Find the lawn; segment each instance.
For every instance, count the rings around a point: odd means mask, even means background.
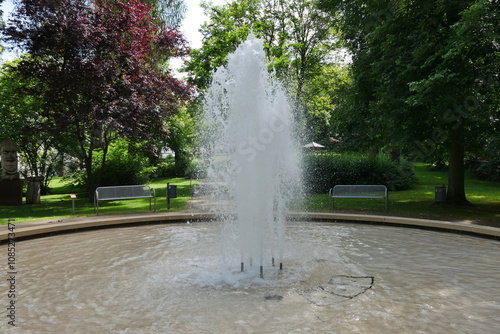
[[[472,205],[468,207],[459,207],[436,204],[434,200],[434,186],[447,185],[447,172],[432,170],[429,166],[422,164],[415,164],[415,171],[418,182],[412,189],[403,191],[389,192],[389,211],[385,212],[383,200],[369,199],[336,199],[335,211],[340,212],[368,213],[468,221],[482,222],[500,224],[500,183],[482,181],[466,177],[466,194]],[[75,215],[72,215],[72,203],[69,195],[75,193],[73,189],[62,182],[60,178],[56,178],[51,182],[52,194],[42,196],[41,203],[36,205],[6,206],[0,207],[0,224],[5,224],[10,219],[15,219],[16,223],[44,220],[54,220],[79,216],[95,216],[93,205],[86,194],[76,192],[77,198],[75,202]],[[181,178],[159,179],[148,184],[156,189],[157,201],[157,212],[167,212],[167,208],[165,196],[167,182],[178,186],[178,198],[171,199],[171,211],[184,210],[192,196],[193,188],[199,181]],[[99,211],[100,215],[124,214],[149,212],[149,199],[139,199],[135,200],[113,201],[101,201]],[[327,194],[307,195],[304,200],[293,205],[291,209],[300,210],[315,210],[328,211],[332,210]]]
[[[411,190],[389,192],[389,209],[388,214],[406,216],[468,221],[468,220],[500,223],[500,183],[477,180],[472,178],[466,177],[465,185],[467,197],[472,205],[468,207],[461,207],[437,204],[434,200],[434,195],[435,186],[447,185],[447,173],[442,171],[436,171],[424,164],[415,164],[414,168],[418,181]],[[335,204],[335,211],[344,212],[377,213],[385,213],[383,199],[336,199]],[[332,210],[327,194],[320,194],[307,196],[304,203],[296,206],[297,209],[314,210]]]
[[[51,195],[46,195],[41,197],[41,203],[36,205],[6,206],[0,207],[0,223],[5,224],[10,219],[15,219],[15,223],[44,220],[56,220],[66,218],[81,216],[95,216],[93,203],[85,193],[79,192],[61,181],[61,178],[54,178],[50,184],[51,190]],[[183,178],[164,178],[155,180],[148,184],[156,190],[156,212],[167,212],[166,193],[166,183],[177,184],[177,198],[171,199],[171,211],[180,210],[185,209],[189,200],[191,199],[194,186],[198,183],[196,180],[191,180]],[[149,212],[149,199],[138,199],[134,200],[112,201],[104,201],[99,203],[99,215],[105,215],[119,214],[142,213]],[[72,201],[69,194],[76,194],[75,207],[75,215],[72,214]]]

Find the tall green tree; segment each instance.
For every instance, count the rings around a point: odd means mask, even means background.
[[[47,192],[51,174],[54,170],[54,164],[57,154],[54,148],[55,144],[52,137],[44,130],[45,119],[41,114],[41,108],[42,104],[40,100],[33,96],[26,94],[26,90],[37,85],[37,82],[24,80],[16,71],[11,70],[17,66],[18,60],[5,63],[0,69],[0,141],[11,139],[16,142],[25,169],[20,170],[24,177],[37,177],[41,176],[45,179],[42,183],[42,194]]]
[[[348,67],[339,66],[335,63],[331,64],[325,64],[321,67],[322,71],[307,82],[304,88],[303,95],[304,104],[307,111],[305,123],[308,130],[306,135],[307,141],[315,141],[325,145],[337,146],[338,139],[337,136],[338,131],[335,130],[338,120],[339,108],[344,100],[351,80]]]
[[[498,106],[489,102],[485,94],[485,88],[498,87],[498,65],[494,65],[494,59],[498,60],[498,23],[498,9],[492,9],[494,1],[454,0],[440,0],[422,2],[378,0],[320,0],[321,5],[341,14],[342,22],[341,27],[346,44],[353,55],[352,71],[354,80],[352,98],[348,109],[345,133],[356,134],[381,146],[392,142],[412,151],[418,151],[423,158],[428,158],[441,148],[445,148],[449,168],[448,201],[457,204],[468,204],[465,194],[464,179],[465,148],[472,150],[484,144],[485,135],[496,121],[493,115],[498,113]],[[466,43],[465,32],[475,31],[483,37],[480,48],[471,47],[472,38]],[[474,12],[475,20],[466,19]],[[485,6],[492,10],[486,12]]]
[[[196,120],[197,111],[192,109],[197,108],[196,103],[192,103],[189,108],[184,108],[170,118],[168,122],[168,126],[170,133],[166,141],[167,146],[175,152],[175,173],[179,176],[185,176],[190,166],[191,161],[194,155],[194,149],[196,146],[197,133]]]
[[[202,47],[191,51],[191,59],[185,67],[188,72],[188,80],[202,91],[208,87],[211,81],[212,75],[215,69],[227,63],[227,56],[236,49],[239,44],[244,41],[252,29],[255,22],[260,22],[259,15],[259,0],[237,0],[223,6],[213,6],[209,1],[201,4],[209,20],[201,26],[200,31],[203,37],[202,43]]]
[[[190,73],[190,80],[202,90],[206,88],[210,82],[212,73],[216,68],[225,64],[227,60],[227,55],[235,50],[251,31],[258,37],[264,40],[268,62],[279,78],[286,80],[298,106],[302,104],[303,87],[308,80],[321,73],[321,65],[330,54],[334,44],[335,36],[331,34],[333,17],[327,13],[316,8],[312,0],[274,0],[270,1],[256,0],[237,0],[223,6],[211,6],[205,3],[204,7],[209,17],[209,22],[202,26],[203,44],[201,49],[192,51],[192,59],[186,68]]]

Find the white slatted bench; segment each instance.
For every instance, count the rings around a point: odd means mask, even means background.
[[[385,210],[389,209],[388,208],[388,194],[387,187],[383,185],[337,185],[329,190],[329,197],[332,202],[332,207],[334,207],[334,202],[336,198],[346,198],[377,199],[385,199]]]
[[[95,213],[98,215],[99,202],[102,201],[125,200],[129,199],[150,198],[150,211],[151,209],[151,200],[154,199],[154,211],[156,211],[156,198],[155,189],[149,186],[145,185],[127,185],[125,186],[113,186],[99,187],[95,190],[94,203]]]

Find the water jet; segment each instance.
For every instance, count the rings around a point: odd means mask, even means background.
[[[293,114],[285,89],[269,70],[266,62],[263,41],[250,34],[247,40],[240,45],[228,58],[228,65],[220,68],[214,73],[212,84],[205,94],[204,113],[204,139],[200,148],[205,166],[207,179],[212,185],[207,193],[210,203],[217,203],[225,199],[226,206],[213,206],[221,216],[231,217],[226,223],[224,242],[233,241],[239,245],[241,271],[245,270],[245,261],[251,268],[253,260],[258,263],[260,278],[264,276],[264,259],[271,259],[271,267],[274,267],[275,254],[282,270],[283,264],[286,203],[300,186],[300,158],[298,148],[298,143],[294,141]]]

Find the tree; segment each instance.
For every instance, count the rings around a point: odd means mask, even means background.
[[[283,0],[264,1],[260,0],[238,0],[224,6],[215,6],[203,5],[211,21],[202,26],[203,42],[201,49],[192,51],[192,59],[186,67],[190,74],[190,80],[202,90],[210,84],[212,72],[218,67],[226,64],[228,55],[244,40],[251,31],[258,37],[264,39],[267,58],[271,68],[280,79],[286,79],[294,96],[298,107],[302,102],[302,94],[304,83],[321,73],[321,64],[330,54],[335,36],[331,34],[332,16],[316,8],[313,1]]]
[[[196,49],[191,51],[191,59],[184,69],[188,72],[188,80],[197,87],[201,91],[205,90],[210,84],[213,72],[219,67],[227,64],[227,56],[236,49],[239,44],[246,38],[252,29],[254,22],[258,22],[259,0],[238,0],[222,6],[213,6],[209,3],[202,3],[202,7],[209,18],[209,22],[202,25],[200,31],[203,36],[203,43],[201,49]]]
[[[106,153],[110,142],[117,136],[125,136],[132,140],[146,140],[169,135],[164,121],[192,96],[192,88],[172,76],[167,68],[162,66],[170,57],[187,55],[188,49],[185,41],[177,30],[158,23],[151,15],[152,8],[139,1],[101,0],[22,0],[8,25],[2,32],[6,39],[26,52],[15,69],[25,80],[36,80],[39,84],[29,90],[30,94],[41,97],[42,105],[42,114],[47,120],[45,129],[59,139],[72,141],[77,145],[85,167],[88,187],[91,196],[95,187],[99,184],[99,175],[93,175],[93,164],[94,150],[103,150],[101,165],[105,170]]]
[[[306,124],[308,141],[316,141],[324,145],[335,144],[336,146],[335,138],[338,131],[335,130],[339,119],[338,114],[339,107],[342,103],[346,94],[346,90],[350,81],[349,73],[349,69],[335,64],[323,64],[321,73],[317,75],[306,83],[303,93],[303,98],[307,112],[306,117]]]
[[[375,140],[379,146],[396,143],[408,150],[418,151],[423,158],[428,158],[441,147],[446,147],[449,168],[448,201],[457,204],[468,204],[465,194],[464,181],[464,166],[465,148],[472,150],[484,144],[484,134],[493,121],[491,109],[499,109],[488,102],[483,92],[485,77],[478,69],[478,65],[493,53],[475,48],[461,47],[464,41],[458,32],[464,24],[471,27],[486,19],[488,30],[478,27],[477,31],[498,31],[498,25],[494,25],[491,12],[482,11],[483,18],[466,23],[467,13],[478,4],[493,6],[493,2],[480,0],[442,1],[430,1],[426,2],[375,0],[332,1],[321,0],[322,7],[342,12],[342,30],[346,44],[353,55],[352,73],[354,78],[352,99],[350,103],[350,118],[357,121],[351,123],[351,133],[359,134],[367,140]],[[482,39],[489,49],[498,54],[498,46],[492,33]],[[491,62],[486,67],[498,83],[498,66]]]
[[[41,116],[41,101],[38,99],[25,93],[26,89],[37,85],[37,82],[24,80],[13,70],[17,65],[18,61],[13,61],[5,64],[0,70],[0,101],[2,101],[0,108],[0,141],[11,139],[15,141],[22,159],[25,163],[27,170],[20,170],[24,177],[36,177],[43,176],[44,180],[41,185],[41,189],[42,193],[47,193],[48,189],[48,185],[54,168],[55,153],[52,137],[44,131],[44,124],[45,118]]]
[[[192,103],[189,108],[184,108],[170,118],[168,122],[168,126],[170,131],[170,135],[166,141],[167,146],[175,152],[175,173],[179,176],[185,176],[190,166],[190,161],[194,154],[193,150],[196,145],[197,132],[196,123],[196,111],[190,110],[199,107],[194,103]]]
[[[142,0],[143,3],[150,5],[154,8],[153,14],[158,17],[168,26],[179,26],[183,19],[184,19],[187,8],[184,0]]]

